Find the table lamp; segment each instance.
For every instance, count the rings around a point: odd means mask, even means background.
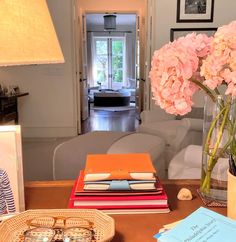
[[[33,64],[63,63],[64,59],[50,15],[46,1],[47,0],[1,0],[0,3],[0,66],[24,65]]]

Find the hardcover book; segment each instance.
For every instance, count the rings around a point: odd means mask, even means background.
[[[84,181],[114,180],[155,180],[155,175],[156,171],[153,165],[149,154],[145,153],[141,153],[137,154],[92,154],[87,156],[86,164],[85,169],[85,174]]]

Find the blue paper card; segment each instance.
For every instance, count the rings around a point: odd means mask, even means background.
[[[108,180],[104,181],[87,181],[83,183],[86,184],[94,184],[92,185],[101,184],[108,184],[109,186],[108,190],[132,190],[132,187],[131,189],[130,185],[137,184],[154,183],[154,181],[152,180]]]
[[[191,214],[178,224],[172,229],[162,234],[158,241],[161,242],[218,242],[222,241],[229,242],[235,242],[236,240],[235,235],[236,237],[236,221],[233,220],[203,207],[201,207]]]

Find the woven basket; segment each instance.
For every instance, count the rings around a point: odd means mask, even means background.
[[[0,224],[0,242],[20,242],[20,237],[27,228],[26,221],[35,217],[50,216],[78,217],[85,218],[94,223],[95,237],[96,241],[103,242],[109,242],[113,237],[115,232],[114,221],[111,217],[107,215],[100,211],[93,209],[41,209],[39,210],[30,210],[20,213],[20,214],[8,219]]]

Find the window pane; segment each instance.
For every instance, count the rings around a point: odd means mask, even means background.
[[[106,87],[108,82],[108,44],[106,39],[102,40],[95,40],[95,45],[96,57],[95,61],[96,69],[96,74],[95,79],[98,84],[100,84],[102,88]]]
[[[115,69],[117,70],[113,70],[113,82],[117,82],[122,83],[123,81],[123,70]]]
[[[112,69],[114,70],[118,68],[123,68],[123,56],[113,56],[112,59]]]
[[[96,40],[96,54],[98,55],[102,55],[100,54],[105,55],[107,54],[107,41],[105,40]]]
[[[97,81],[98,82],[103,84],[107,82],[107,75],[106,70],[97,70],[97,79],[96,77]]]
[[[121,40],[112,40],[112,54],[115,55],[123,55],[123,41]]]
[[[112,67],[113,83],[123,83],[123,47],[124,43],[123,40],[114,40],[113,38],[112,43]]]
[[[106,69],[108,68],[108,57],[106,56],[101,55],[97,55],[96,62],[96,64],[97,68]]]

